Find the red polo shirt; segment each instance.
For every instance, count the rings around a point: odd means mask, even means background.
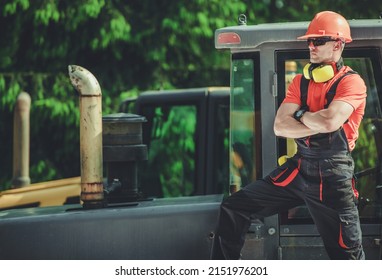
[[[349,118],[347,122],[343,126],[348,142],[350,150],[354,150],[355,142],[358,137],[358,129],[363,117],[366,103],[366,87],[362,78],[358,74],[350,75],[343,78],[339,83],[333,100],[346,102],[354,108],[354,111]],[[309,90],[307,98],[307,104],[309,108],[309,111],[314,112],[324,109],[326,101],[326,93],[337,79],[345,73],[351,70],[351,68],[345,65],[335,76],[335,77],[328,81],[323,83],[317,83],[310,81],[309,86]],[[294,103],[301,106],[300,85],[302,75],[298,74],[293,80],[288,89],[283,103]]]

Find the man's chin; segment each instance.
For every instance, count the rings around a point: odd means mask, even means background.
[[[314,52],[310,52],[310,62],[313,63],[317,63],[319,62],[319,58]]]
[[[310,63],[319,64],[320,62],[320,60],[315,58],[310,57],[312,58],[310,58]]]

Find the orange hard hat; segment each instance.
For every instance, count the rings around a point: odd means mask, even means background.
[[[351,42],[352,40],[350,32],[350,27],[346,19],[341,15],[337,13],[330,11],[324,11],[315,15],[314,19],[310,23],[307,30],[306,34],[297,38],[298,39],[306,39],[314,37],[330,37],[334,38],[343,39],[347,43]]]

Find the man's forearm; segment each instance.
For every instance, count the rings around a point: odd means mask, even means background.
[[[331,132],[337,129],[338,129],[338,127],[334,127],[329,115],[328,114],[328,109],[324,109],[313,113],[311,112],[306,112],[303,116],[300,121],[307,127],[315,131],[317,131],[317,133],[326,133]]]
[[[276,135],[276,136],[295,139],[297,138],[301,138],[313,135],[318,133],[318,132],[308,127],[301,122],[300,122],[296,120],[291,116],[287,116],[279,121],[275,122],[274,127],[274,131]]]

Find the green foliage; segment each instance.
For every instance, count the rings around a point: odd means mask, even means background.
[[[377,146],[378,146],[375,142],[375,135],[376,127],[374,122],[377,121],[369,118],[365,118],[362,122],[359,131],[359,136],[357,141],[357,145],[352,153],[355,163],[355,171],[356,173],[363,170],[369,170],[373,168],[378,166],[378,155]],[[364,198],[367,198],[373,200],[375,197],[375,186],[378,184],[377,179],[378,179],[374,171],[364,176],[358,178],[357,188]]]
[[[78,102],[78,97],[73,94],[68,95],[68,93],[73,93],[73,89],[68,80],[67,76],[61,75],[54,76],[38,73],[22,73],[18,74],[4,74],[0,75],[1,98],[0,101],[0,114],[1,118],[0,127],[0,151],[4,156],[1,165],[0,182],[6,186],[10,186],[12,171],[13,109],[18,95],[22,89],[28,92],[33,92],[30,117],[30,173],[32,182],[37,182],[59,178],[75,176],[79,176],[79,144],[78,125],[79,121]],[[53,91],[55,95],[50,94]]]
[[[153,138],[155,139],[151,144],[149,151],[150,172],[152,176],[158,176],[164,197],[173,197],[189,195],[192,193],[194,187],[195,167],[195,142],[196,112],[194,106],[174,106],[170,111],[168,107],[162,108],[156,108],[155,117],[157,128],[154,133]]]

